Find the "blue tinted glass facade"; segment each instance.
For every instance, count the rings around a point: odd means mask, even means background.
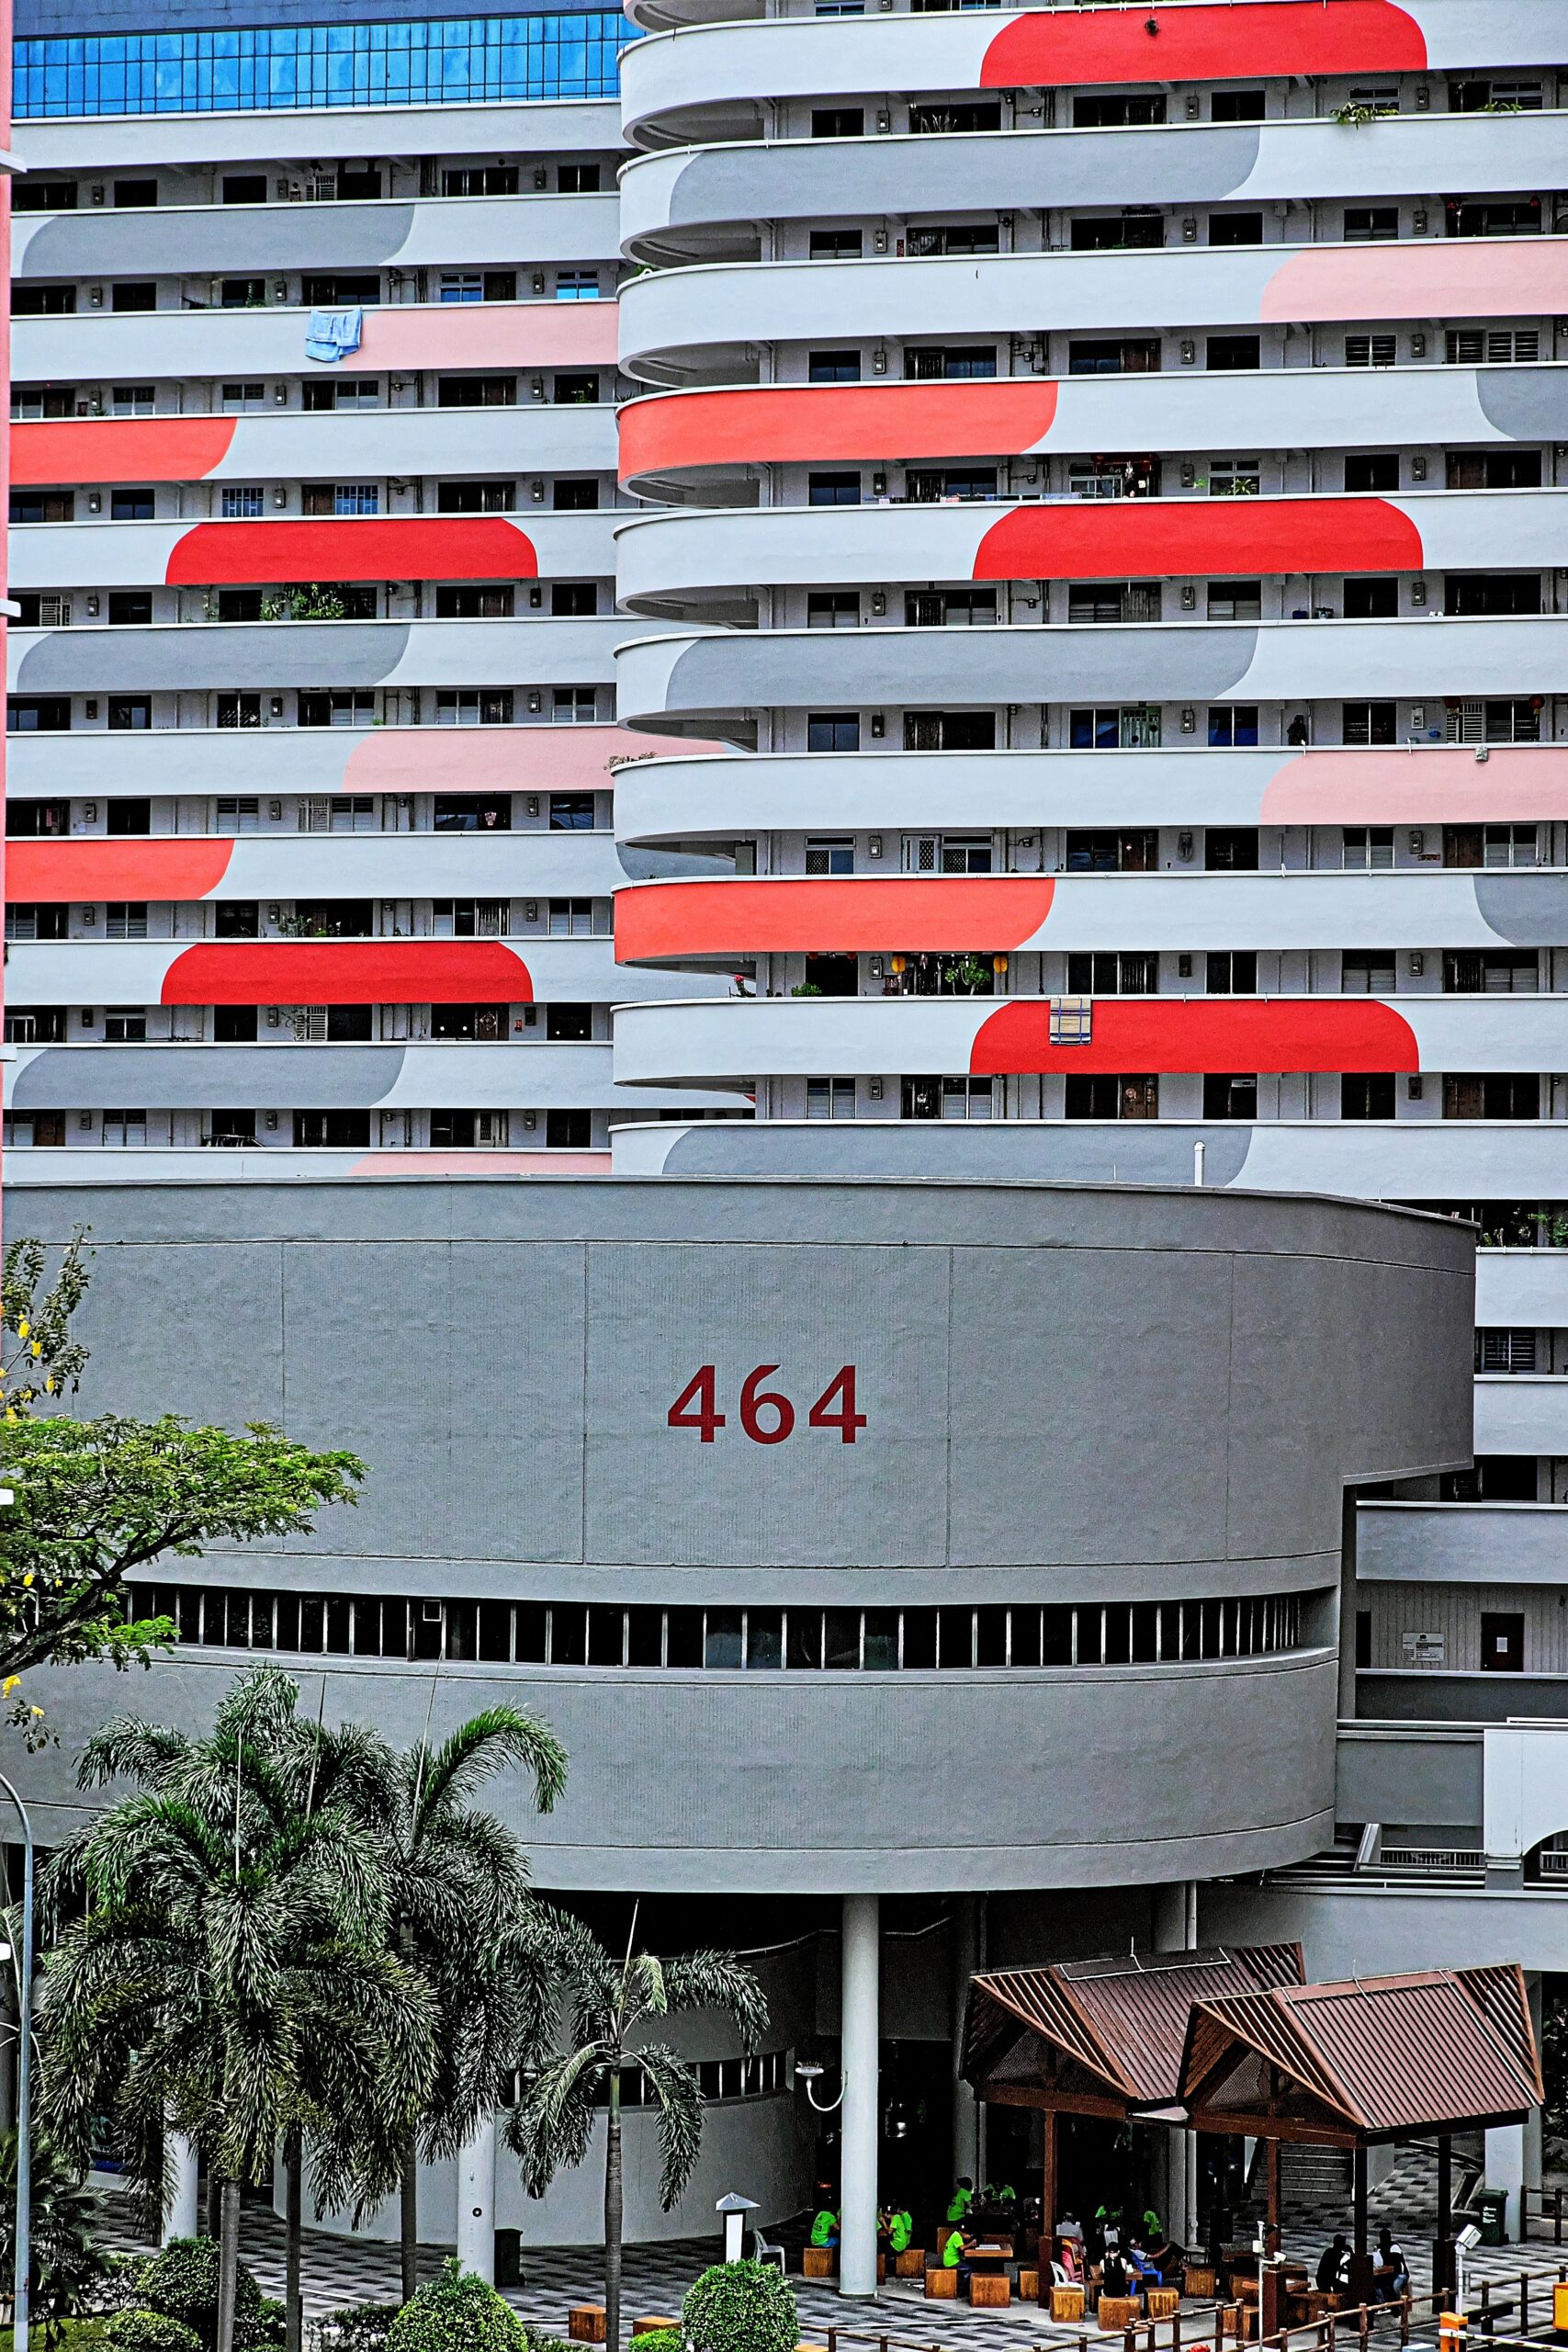
[[[17,40],[15,48],[14,113],[17,119],[512,100],[608,98],[617,95],[617,49],[635,35],[619,11],[357,24],[253,28]]]

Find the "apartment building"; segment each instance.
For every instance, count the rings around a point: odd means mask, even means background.
[[[614,107],[618,18],[594,7],[387,21],[279,0],[229,13],[184,0],[129,13],[87,4],[18,22],[12,419],[7,1139],[14,1179],[48,1153],[96,1165],[107,1147],[145,1151],[144,1168],[232,1180],[265,1151],[300,1166],[497,1161],[512,1170],[602,1163],[610,1109],[609,1004],[649,982],[613,974],[613,760],[637,747],[615,723],[613,685],[617,124]]]

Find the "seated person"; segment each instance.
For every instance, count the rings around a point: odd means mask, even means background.
[[[907,2209],[893,2209],[886,2214],[886,2231],[889,2251],[896,2256],[906,2253],[911,2245],[913,2233],[912,2216]]]
[[[1134,2235],[1129,2238],[1124,2256],[1125,2267],[1135,2283],[1158,2285],[1162,2283],[1160,2269]]]
[[[970,2267],[964,2257],[970,2250],[972,2242],[961,2227],[953,2224],[942,2233],[940,2257],[942,2267],[957,2270],[960,2288],[966,2284],[970,2275]]]
[[[1059,2241],[1059,2251],[1054,2267],[1063,2274],[1059,2283],[1081,2284],[1084,2278],[1082,2238],[1064,2234]]]
[[[947,2222],[962,2224],[966,2219],[974,2203],[974,2183],[968,2176],[959,2177],[945,2214]]]
[[[1376,2299],[1382,2301],[1396,2301],[1410,2290],[1410,2275],[1403,2249],[1393,2237],[1390,2228],[1385,2225],[1380,2232],[1376,2257],[1377,2274],[1374,2286]]]
[[[840,2235],[840,2214],[825,2202],[818,2208],[814,2216],[808,2241],[813,2247],[825,2248],[837,2246]],[[819,2185],[819,2196],[825,2185]]]
[[[1129,2295],[1129,2281],[1126,2265],[1118,2248],[1111,2247],[1106,2251],[1101,2272],[1101,2294],[1109,2298],[1123,2299]]]
[[[1183,2254],[1165,2232],[1159,2216],[1152,2208],[1144,2212],[1141,2242],[1149,2258],[1159,2270],[1163,2278],[1168,2278],[1181,2264]]]
[[[1337,2233],[1319,2258],[1315,2277],[1316,2289],[1322,2292],[1335,2292],[1341,2287],[1348,2267],[1348,2242],[1343,2233]]]

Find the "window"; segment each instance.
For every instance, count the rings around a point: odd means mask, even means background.
[[[1103,951],[1076,951],[1067,956],[1067,992],[1074,996],[1115,995],[1151,995],[1158,992],[1158,956],[1151,953]]]
[[[18,318],[74,315],[76,308],[76,289],[74,286],[30,286],[19,284],[12,288],[12,313]]]
[[[1248,122],[1264,120],[1266,114],[1266,92],[1261,88],[1215,90],[1211,98],[1211,119],[1214,122]]]
[[[1397,492],[1400,487],[1400,458],[1396,453],[1348,454],[1344,461],[1344,488],[1348,494],[1382,494]]]
[[[302,512],[308,515],[354,516],[378,514],[380,510],[380,488],[377,483],[307,484],[302,492]]]
[[[442,271],[439,277],[437,298],[441,304],[514,301],[516,298],[516,273],[509,270]]]
[[[57,943],[67,938],[69,909],[63,905],[11,901],[5,909],[5,938],[20,943]]]
[[[860,230],[844,230],[810,231],[808,251],[810,258],[816,260],[837,260],[856,259],[861,258],[863,241]]]
[[[227,900],[218,902],[214,909],[214,937],[220,939],[255,939],[261,936],[259,904],[254,901]]]
[[[1068,1073],[1065,1084],[1065,1115],[1070,1120],[1153,1120],[1158,1118],[1158,1077],[1155,1074],[1117,1075]]]
[[[1073,128],[1096,128],[1152,127],[1164,124],[1167,119],[1165,94],[1095,94],[1076,95],[1073,100]]]
[[[557,175],[559,193],[579,195],[601,192],[601,167],[598,163],[561,163]]]
[[[1446,579],[1444,611],[1450,616],[1537,616],[1541,610],[1541,585],[1540,573],[1449,574]]]
[[[1531,867],[1540,863],[1538,829],[1532,824],[1504,824],[1446,826],[1444,830],[1444,865],[1450,868],[1488,868]]]
[[[906,1120],[989,1121],[993,1114],[993,1089],[990,1078],[951,1077],[905,1078],[901,1083],[901,1116]]]
[[[254,1043],[257,1042],[258,1025],[257,1007],[254,1006],[220,1006],[213,1008],[214,1039],[216,1043]]]
[[[471,376],[442,377],[437,381],[437,406],[445,408],[511,407],[516,403],[516,379],[511,376]]]
[[[1398,582],[1396,578],[1348,578],[1344,583],[1344,615],[1346,618],[1367,619],[1390,619],[1398,617]]]
[[[246,380],[242,382],[223,382],[220,387],[220,407],[223,412],[231,413],[260,410],[266,405],[265,385],[262,382]]]
[[[1342,832],[1342,861],[1345,870],[1384,870],[1392,868],[1393,862],[1393,835],[1392,827],[1346,826]]]
[[[1343,234],[1345,242],[1380,242],[1397,241],[1400,232],[1398,207],[1391,206],[1347,207],[1344,213]]]
[[[1464,491],[1541,487],[1541,451],[1535,449],[1507,447],[1496,451],[1449,452],[1446,463],[1447,488]]]
[[[1207,617],[1211,620],[1232,621],[1256,621],[1261,617],[1261,582],[1257,580],[1211,580],[1207,589]]]
[[[807,1079],[807,1118],[812,1120],[853,1119],[856,1114],[856,1086],[853,1079],[839,1078]]]
[[[1394,993],[1396,987],[1396,961],[1393,949],[1362,949],[1345,950],[1341,956],[1341,993],[1369,996],[1387,996]]]
[[[1255,872],[1258,870],[1258,835],[1256,827],[1220,827],[1209,826],[1205,832],[1204,859],[1205,870],[1212,872]]]
[[[1371,85],[1350,85],[1349,101],[1351,107],[1367,109],[1379,116],[1391,116],[1399,113],[1400,93],[1397,84]]]
[[[1211,214],[1209,223],[1209,244],[1213,247],[1256,246],[1263,243],[1263,214],[1259,211],[1239,211],[1233,213]]]
[[[579,300],[597,300],[600,297],[600,278],[597,269],[581,268],[558,268],[556,274],[555,299],[561,301]]]
[[[811,112],[811,135],[813,139],[861,138],[864,131],[864,109],[850,107],[816,107]]]
[[[69,834],[71,804],[66,798],[22,798],[8,797],[6,805],[6,831],[7,837],[17,839],[60,838]]]
[[[241,485],[223,485],[220,492],[220,514],[222,519],[260,519],[265,514],[265,493],[261,486]]]
[[[1256,951],[1208,951],[1205,960],[1205,988],[1209,995],[1255,995],[1258,991]]]
[[[597,405],[601,396],[601,379],[595,371],[558,371],[553,379],[552,396],[554,403],[559,405]]]
[[[1446,951],[1444,957],[1444,991],[1461,993],[1537,993],[1540,986],[1538,955],[1532,951]]]
[[[300,387],[302,409],[311,413],[323,413],[339,409],[365,409],[379,405],[380,390],[378,380],[372,377],[349,377],[334,380],[307,380]]]
[[[558,480],[553,486],[552,504],[555,511],[595,511],[599,504],[599,485],[596,480]]]
[[[820,350],[808,353],[808,382],[816,383],[857,382],[861,377],[861,360],[859,353],[853,350]]]
[[[114,521],[152,521],[154,515],[154,492],[151,487],[117,488],[111,492],[110,519]]]
[[[1487,111],[1494,107],[1540,111],[1544,102],[1541,82],[1470,77],[1449,81],[1449,107],[1450,112]]]
[[[221,180],[220,199],[224,205],[254,205],[266,203],[268,195],[267,179],[265,173],[248,174],[225,174]]]
[[[592,1145],[592,1114],[585,1110],[551,1109],[546,1113],[545,1139],[547,1149],[587,1150]]]
[[[912,103],[909,109],[909,130],[912,135],[970,135],[1000,130],[1000,102],[994,100],[956,102]]]
[[[558,1002],[546,1007],[546,1031],[547,1042],[590,1042],[592,1036],[592,1008],[590,1004]]]
[[[452,619],[509,618],[513,616],[514,593],[511,585],[439,584],[435,592],[435,617]]]
[[[11,412],[13,418],[26,420],[72,418],[76,413],[76,394],[74,387],[66,383],[13,389]]]
[[[995,749],[996,720],[992,713],[906,713],[904,723],[904,747],[906,751],[987,751]]]
[[[1234,334],[1208,335],[1206,343],[1206,366],[1210,371],[1235,371],[1258,369],[1260,366],[1260,339],[1258,335]]]
[[[842,752],[858,751],[860,741],[860,721],[857,714],[832,714],[814,713],[807,717],[807,751],[815,752]]]
[[[1531,1121],[1540,1119],[1540,1079],[1535,1073],[1490,1073],[1477,1074],[1444,1074],[1442,1115],[1445,1119]]]
[[[1159,212],[1139,208],[1130,208],[1117,214],[1073,218],[1069,230],[1069,246],[1074,253],[1138,249],[1159,249],[1164,243],[1164,218]]]
[[[592,582],[558,582],[552,584],[550,594],[550,610],[552,617],[588,617],[596,616],[598,604],[598,588]],[[504,592],[507,601],[507,612],[511,610],[511,590]]]
[[[1158,747],[1161,738],[1161,715],[1158,709],[1142,706],[1122,707],[1076,707],[1069,710],[1067,729],[1068,748],[1075,750],[1099,750]]]
[[[1540,359],[1540,329],[1470,329],[1448,330],[1445,334],[1445,357],[1448,364],[1478,365],[1534,364]]]
[[[219,693],[217,699],[217,724],[220,729],[245,729],[259,728],[261,724],[261,697],[256,692]]]
[[[510,830],[512,821],[512,798],[510,793],[469,794],[437,794],[434,796],[433,820],[434,831],[495,831]]]
[[[503,197],[518,195],[520,186],[518,165],[499,164],[486,165],[470,165],[445,168],[442,175],[442,195],[448,198]]]
[[[909,466],[906,472],[906,494],[910,503],[934,503],[955,500],[986,501],[996,496],[997,480],[996,468],[966,465],[931,469]]]
[[[1153,872],[1157,868],[1157,832],[1151,829],[1070,831],[1066,835],[1066,870],[1070,873]]]
[[[106,1109],[102,1113],[101,1143],[109,1148],[143,1148],[147,1142],[145,1109]]]
[[[905,374],[908,380],[964,380],[995,379],[998,370],[995,346],[911,346],[905,353]]]
[[[547,933],[551,936],[587,937],[593,933],[593,901],[588,897],[573,897],[566,899],[552,899],[547,901]]]
[[[109,695],[108,727],[110,735],[138,735],[152,725],[152,698],[151,695]],[[114,804],[109,802],[109,832],[114,831]]]
[[[253,797],[220,797],[215,801],[215,826],[219,834],[254,832],[260,829],[259,800]]]
[[[861,603],[859,591],[808,592],[807,603],[807,628],[859,628],[861,618]]]
[[[1396,707],[1393,702],[1377,701],[1343,704],[1341,741],[1347,745],[1392,745],[1396,740]]]
[[[905,835],[902,852],[902,868],[908,873],[973,874],[992,872],[994,862],[993,843],[989,835],[972,836],[925,834]]]
[[[997,595],[994,588],[966,589],[915,592],[906,595],[905,623],[908,628],[994,626],[997,618]]]
[[[514,511],[516,487],[509,481],[440,483],[437,490],[437,512],[445,514],[503,513]]]
[[[583,687],[558,686],[552,689],[551,710],[553,722],[557,724],[592,724],[597,722],[597,692],[592,686]]]
[[[301,301],[304,307],[375,306],[381,302],[381,279],[378,272],[337,272],[306,273],[301,277]]]
[[[9,518],[12,525],[70,522],[74,518],[74,494],[68,491],[42,492],[28,489],[12,491],[9,499]]]
[[[508,1009],[505,1004],[479,1003],[432,1005],[430,1035],[434,1042],[502,1042],[507,1035]]]
[[[1536,1332],[1533,1329],[1483,1328],[1477,1328],[1474,1340],[1474,1370],[1479,1374],[1530,1374],[1536,1373],[1538,1354]]]
[[[302,728],[340,727],[370,727],[375,721],[375,691],[371,689],[321,690],[301,690],[297,698],[298,724]]]
[[[111,626],[150,626],[153,617],[152,594],[144,591],[111,591],[107,598],[107,620]]]
[[[559,831],[593,831],[595,824],[594,796],[591,793],[551,794],[548,805],[548,829]]]
[[[220,305],[223,309],[265,307],[266,298],[265,279],[258,276],[229,277],[220,280]]]
[[[807,484],[808,503],[813,507],[858,505],[861,498],[861,478],[858,471],[815,471],[808,474]]]
[[[453,726],[511,725],[513,718],[513,698],[511,689],[438,689],[436,698],[436,724]]]
[[[1397,356],[1397,338],[1392,334],[1347,335],[1345,345],[1345,364],[1347,368],[1393,368]]]
[[[108,902],[106,907],[106,938],[112,940],[145,939],[148,935],[147,907],[145,902]]]
[[[66,1019],[64,1007],[29,1007],[13,1006],[6,1009],[5,1015],[5,1038],[7,1043],[25,1046],[61,1044],[66,1042]]]
[[[855,869],[855,844],[848,833],[807,833],[806,842],[806,871],[809,874],[852,874]]]
[[[1258,744],[1258,707],[1247,706],[1209,707],[1206,738],[1211,748],[1253,748]]]
[[[1116,338],[1070,338],[1068,347],[1068,371],[1070,375],[1158,372],[1161,367],[1162,345],[1158,337],[1123,337]]]
[[[1542,225],[1540,197],[1537,196],[1506,198],[1447,198],[1445,205],[1445,228],[1450,237],[1512,237],[1539,233]]]
[[[1541,739],[1541,697],[1502,700],[1450,700],[1446,708],[1445,738],[1451,742],[1536,742]]]
[[[1249,1121],[1257,1118],[1258,1080],[1255,1073],[1238,1074],[1206,1073],[1203,1080],[1202,1115],[1206,1121]]]
[[[364,1151],[369,1148],[369,1113],[358,1110],[296,1111],[293,1115],[293,1138],[296,1148],[333,1148]]]
[[[1342,1120],[1367,1121],[1388,1121],[1395,1117],[1395,1079],[1393,1073],[1345,1073],[1340,1080],[1340,1116]]]
[[[1068,582],[1068,623],[1073,624],[1148,623],[1161,619],[1162,588],[1158,581],[1128,582],[1093,581]]]
[[[146,1016],[144,1007],[106,1007],[104,1018],[105,1041],[111,1044],[142,1043],[146,1041],[147,1030]]]
[[[17,179],[13,194],[13,209],[19,213],[73,210],[78,206],[78,184],[70,180],[39,180],[29,176]]]

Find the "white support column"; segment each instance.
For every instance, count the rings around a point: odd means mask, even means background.
[[[166,2245],[174,2239],[194,2237],[199,2233],[198,2183],[198,2156],[196,2145],[186,2135],[170,2131],[165,2136],[164,2157],[166,2206],[161,2242]]]
[[[1507,2203],[1505,2228],[1510,2241],[1519,2240],[1522,2231],[1520,2193],[1525,2178],[1525,2125],[1516,2124],[1488,2130],[1485,2134],[1485,2187],[1507,2191]]]
[[[874,2297],[876,2290],[879,2093],[879,1899],[874,1895],[848,1895],[843,1900],[841,1973],[841,2065],[842,2071],[840,2290],[845,2297]]]
[[[457,2165],[457,2207],[456,2250],[461,2267],[492,2285],[494,2281],[495,2126],[493,2114],[486,2114],[459,2151]]]
[[[951,1991],[953,2110],[952,2172],[954,2180],[965,2175],[977,2182],[980,2177],[979,2139],[979,2108],[973,2090],[959,2074],[970,1979],[979,1967],[979,1899],[975,1895],[964,1895],[953,1899]]]
[[[1188,2245],[1197,2225],[1197,2181],[1198,2157],[1196,2133],[1174,2128],[1169,2134],[1165,2226],[1172,2241],[1179,2245]],[[1191,1951],[1197,1948],[1197,1883],[1184,1880],[1155,1890],[1152,1910],[1152,1925],[1156,1951]]]

